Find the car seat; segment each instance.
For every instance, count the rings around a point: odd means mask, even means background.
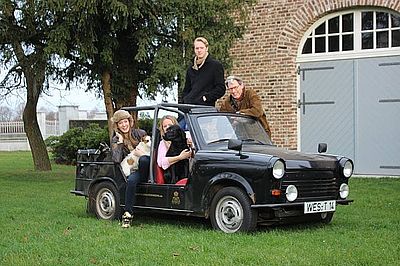
[[[157,161],[157,157],[158,147],[161,140],[161,135],[159,129],[156,129],[155,138],[154,140],[155,146],[154,145],[155,148],[153,152],[153,158],[155,158],[155,162],[153,167],[154,177],[154,182],[157,184],[166,184],[165,179],[165,170],[158,166]],[[185,178],[178,180],[174,185],[185,186],[187,182],[187,178]],[[169,171],[169,170],[170,169],[166,170]]]

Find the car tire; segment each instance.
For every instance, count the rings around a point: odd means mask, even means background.
[[[332,221],[334,213],[335,212],[323,212],[325,213],[320,213],[320,222],[325,223],[323,224],[328,224]]]
[[[234,187],[225,187],[218,191],[213,198],[210,208],[211,208],[211,215],[210,217],[211,223],[214,229],[221,230],[226,233],[234,233],[239,231],[244,232],[249,232],[255,230],[257,223],[257,211],[251,208],[251,202],[249,197],[241,189]]]
[[[89,196],[89,199],[87,200],[86,213],[90,216],[94,216],[95,214],[95,199],[94,201],[93,197]]]
[[[93,209],[94,212],[97,218],[107,220],[111,220],[119,218],[121,212],[119,195],[117,192],[117,190],[113,184],[109,182],[102,182],[95,185],[93,192],[93,199],[89,198],[89,209]],[[93,201],[94,205],[92,208],[90,205]]]

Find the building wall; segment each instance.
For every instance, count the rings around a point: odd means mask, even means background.
[[[358,7],[384,7],[400,12],[400,1],[396,0],[346,0],[325,0],[310,0],[306,1],[294,0],[259,0],[257,5],[250,9],[250,22],[243,39],[237,42],[231,51],[234,62],[234,66],[229,74],[234,74],[243,78],[247,87],[255,89],[259,93],[270,122],[273,141],[279,146],[297,150],[298,139],[297,100],[297,84],[296,59],[301,39],[306,31],[320,18],[330,13],[346,9]]]

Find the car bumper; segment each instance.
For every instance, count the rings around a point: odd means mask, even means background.
[[[70,193],[74,194],[78,196],[87,196],[83,191],[71,190],[70,189]]]
[[[278,208],[295,207],[300,207],[304,206],[304,202],[294,202],[292,203],[283,203],[265,204],[255,204],[250,206],[253,208],[269,208],[274,209]],[[348,205],[353,202],[355,201],[353,200],[349,200],[345,199],[347,200],[336,200],[336,204],[343,205]]]

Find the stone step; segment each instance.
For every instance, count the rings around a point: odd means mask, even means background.
[[[18,140],[16,141],[21,140],[27,140],[27,137],[25,133],[16,133],[12,134],[0,134],[0,141],[9,141]]]

